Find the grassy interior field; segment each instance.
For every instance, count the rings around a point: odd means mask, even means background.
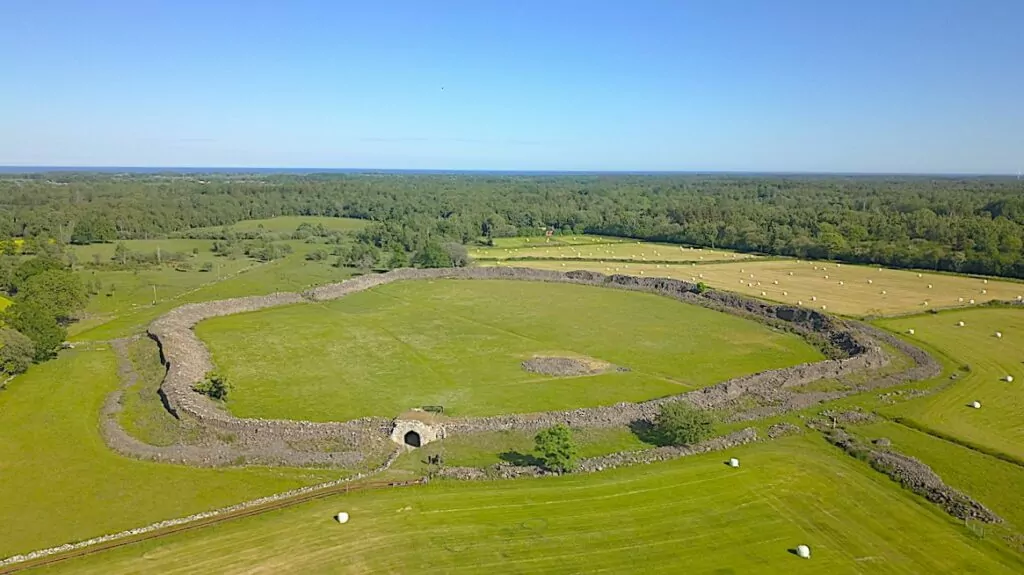
[[[1021,559],[992,539],[981,539],[928,503],[816,437],[797,437],[655,465],[615,470],[594,475],[527,480],[461,483],[436,481],[427,486],[342,495],[153,542],[139,543],[44,570],[63,573],[201,572],[350,573],[429,571],[449,573],[564,573],[627,572],[678,573],[684,564],[687,573],[1015,573],[1024,568]],[[801,543],[810,546],[813,558],[804,561],[789,551]],[[722,464],[725,456],[739,456],[743,466],[736,470]],[[350,523],[341,526],[331,519],[339,510],[350,513]]]
[[[276,468],[203,469],[138,461],[117,455],[105,446],[98,432],[99,411],[105,395],[118,385],[116,361],[111,351],[64,351],[58,359],[37,366],[11,382],[0,397],[0,557],[114,532],[230,504],[339,477],[337,472]]]
[[[646,261],[688,262],[693,261],[727,261],[756,259],[754,255],[708,249],[684,247],[676,245],[634,241],[614,240],[597,236],[559,236],[550,238],[515,238],[514,242],[495,240],[495,247],[475,248],[470,251],[471,257],[481,260],[504,260],[520,258],[543,259],[560,259],[608,261],[631,261],[639,263]]]
[[[970,371],[958,373],[958,379],[942,392],[905,403],[888,410],[890,414],[906,418],[921,426],[950,436],[960,441],[1010,455],[1024,461],[1024,361],[1024,309],[1010,308],[968,309],[911,317],[878,321],[879,325],[898,332],[914,329],[915,335],[907,337],[922,341],[970,367]],[[972,409],[969,404],[978,400],[982,405],[982,409]],[[1014,378],[1012,384],[1003,380],[1008,374]],[[1003,334],[1002,338],[995,338],[996,330]]]
[[[678,265],[674,264],[571,262],[542,261],[508,262],[501,265],[563,271],[582,270],[654,277],[666,277],[688,281],[701,281],[713,287],[780,302],[822,308],[831,313],[855,316],[909,314],[937,308],[950,308],[995,300],[1014,300],[1024,296],[1024,283],[944,274],[899,270],[802,260],[765,260],[733,263]]]
[[[5,309],[9,306],[10,306],[12,302],[7,298],[3,296],[0,296],[0,311],[4,310]]]
[[[752,321],[654,295],[587,286],[533,282],[440,280],[393,283],[322,304],[303,304],[211,319],[197,325],[196,332],[209,346],[216,365],[234,383],[228,406],[233,413],[246,417],[297,418],[320,421],[349,419],[369,415],[392,416],[421,405],[443,405],[450,415],[487,415],[604,405],[681,393],[740,375],[822,359],[820,352],[795,335],[777,332]],[[631,369],[581,377],[551,377],[525,372],[520,363],[536,355],[586,356]]]

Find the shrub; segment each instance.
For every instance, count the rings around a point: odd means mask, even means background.
[[[683,401],[676,401],[663,405],[655,421],[655,429],[658,436],[663,442],[674,445],[687,445],[697,443],[709,437],[713,433],[714,420],[710,413],[698,409]]]
[[[208,261],[203,263],[199,269],[200,272],[210,272],[212,271],[214,266],[213,262]]]
[[[535,437],[535,449],[540,459],[547,469],[558,472],[570,471],[576,467],[577,448],[570,428],[563,424],[559,424],[539,432]]]
[[[230,386],[226,377],[216,372],[210,372],[203,381],[193,386],[193,390],[218,400],[225,400],[230,390]]]

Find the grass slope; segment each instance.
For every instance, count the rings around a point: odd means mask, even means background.
[[[116,455],[103,444],[98,431],[98,414],[105,395],[118,385],[116,362],[111,351],[65,351],[60,358],[33,368],[10,383],[0,397],[0,557],[79,540],[234,503],[280,491],[335,478],[337,474],[311,470],[271,469],[201,469],[137,461]]]
[[[2,311],[11,305],[12,301],[2,295],[0,295],[0,311]]]
[[[887,320],[878,322],[882,326],[901,333],[913,328],[916,334],[910,338],[922,341],[970,366],[970,372],[959,374],[959,379],[942,392],[906,403],[890,410],[891,414],[907,418],[919,425],[953,437],[960,441],[1011,455],[1019,460],[1024,460],[1024,331],[1024,309],[989,308],[946,312],[938,314]],[[972,409],[967,405],[978,400],[982,405],[982,409]],[[1012,384],[1002,380],[1007,374],[1015,377]],[[995,331],[1002,331],[1003,339],[994,338]],[[960,321],[965,323],[964,327],[957,326]]]
[[[459,573],[615,573],[644,571],[650,573],[1015,573],[1024,568],[1021,560],[996,541],[973,538],[964,527],[927,502],[899,488],[863,463],[840,453],[817,438],[791,438],[768,444],[748,446],[728,454],[739,456],[744,466],[736,470],[723,465],[721,453],[648,466],[615,470],[594,475],[529,480],[467,483],[434,482],[427,486],[342,495],[153,542],[136,544],[59,565],[50,571],[65,573],[255,573],[371,573],[428,572]],[[812,559],[804,560],[787,551],[802,543],[812,547]],[[353,517],[347,525],[339,525],[330,518],[341,509]]]
[[[208,343],[218,368],[227,374],[235,387],[227,405],[238,416],[322,420],[341,420],[368,415],[392,416],[419,405],[442,405],[452,415],[485,415],[602,405],[675,394],[748,373],[821,359],[820,353],[795,335],[775,332],[756,322],[653,295],[595,287],[534,282],[441,280],[393,283],[324,304],[304,304],[207,320],[196,331]],[[556,378],[523,372],[520,363],[536,354],[588,356],[633,369],[588,377]]]
[[[944,274],[915,272],[854,265],[792,260],[767,260],[736,263],[694,265],[576,262],[563,263],[548,261],[508,262],[502,265],[566,271],[574,269],[654,277],[666,277],[691,281],[702,281],[713,287],[786,303],[820,308],[825,305],[827,312],[853,316],[907,314],[935,308],[949,308],[968,305],[972,299],[979,303],[995,300],[1013,300],[1024,295],[1024,283],[989,279],[987,285],[982,279]]]

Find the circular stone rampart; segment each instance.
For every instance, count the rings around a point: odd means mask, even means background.
[[[347,445],[374,444],[387,439],[394,429],[394,421],[379,417],[366,417],[344,422],[313,422],[235,417],[191,388],[215,368],[208,350],[192,329],[204,319],[308,301],[327,301],[396,281],[439,279],[495,279],[561,282],[649,292],[756,320],[803,336],[834,358],[827,360],[744,376],[684,394],[638,403],[622,403],[611,406],[540,413],[474,418],[453,418],[446,421],[440,433],[466,433],[511,428],[536,429],[559,422],[582,427],[610,427],[653,418],[663,403],[684,400],[702,408],[715,408],[746,394],[785,394],[785,389],[825,378],[837,378],[860,370],[881,368],[888,363],[888,357],[877,344],[878,330],[853,325],[813,310],[783,305],[775,305],[725,292],[698,289],[697,284],[665,278],[644,278],[579,271],[565,272],[504,268],[402,269],[381,274],[365,275],[343,282],[315,288],[301,294],[291,293],[223,300],[180,306],[154,321],[147,331],[158,342],[167,370],[161,389],[169,409],[176,415],[186,414],[206,426],[238,435],[249,441],[301,442],[343,439]],[[930,356],[921,352],[924,358],[912,376],[931,374],[939,369]],[[887,343],[900,342],[900,348],[911,347],[894,338],[885,338]]]

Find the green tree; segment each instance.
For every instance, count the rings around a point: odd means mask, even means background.
[[[52,316],[59,321],[65,321],[71,317],[73,313],[82,308],[88,300],[87,292],[79,276],[67,270],[48,270],[29,278],[19,292],[17,297],[24,301],[31,301],[49,310]]]
[[[25,260],[20,263],[14,271],[10,286],[12,292],[16,292],[20,290],[31,277],[35,276],[47,271],[56,270],[64,270],[66,267],[64,263],[58,259],[46,257],[35,257]]]
[[[450,256],[438,243],[429,243],[416,253],[412,260],[412,264],[416,267],[423,268],[441,268],[452,267],[452,261]]]
[[[709,412],[698,409],[683,400],[664,404],[656,418],[654,424],[656,433],[660,440],[673,445],[688,445],[697,443],[709,437],[713,433],[714,420]]]
[[[547,469],[560,473],[573,470],[576,466],[577,452],[577,447],[570,428],[563,424],[558,424],[547,429],[540,431],[535,437],[535,451]]]
[[[470,264],[472,260],[465,245],[458,243],[453,242],[445,244],[444,249],[451,261],[451,265],[454,267],[464,267]]]
[[[386,266],[390,269],[396,269],[409,267],[410,261],[407,253],[399,244],[393,244],[390,256]]]
[[[35,357],[35,346],[32,340],[18,331],[8,328],[0,328],[0,375],[14,375],[24,372],[29,366]]]
[[[3,312],[3,320],[7,325],[27,337],[33,342],[35,350],[33,360],[42,361],[54,357],[66,337],[66,329],[59,324],[50,310],[31,300],[16,299],[15,303]]]

